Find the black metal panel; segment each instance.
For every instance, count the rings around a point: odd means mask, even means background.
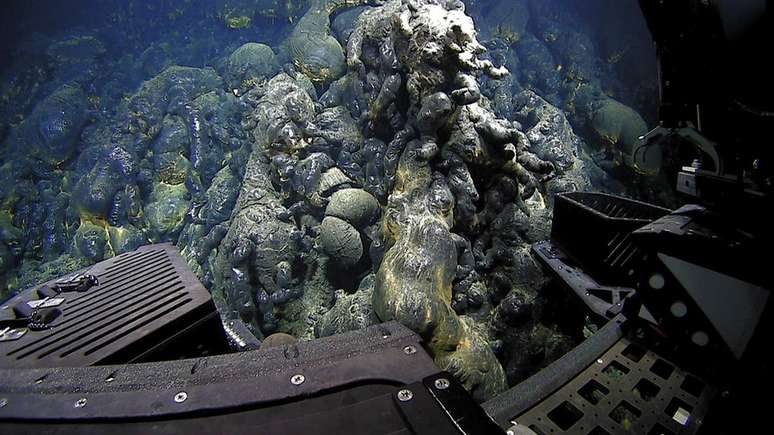
[[[237,408],[208,415],[186,414],[173,419],[113,421],[109,420],[69,421],[17,421],[1,423],[4,433],[104,433],[108,431],[119,434],[149,434],[209,433],[250,434],[260,433],[275,434],[392,434],[505,435],[503,431],[473,402],[469,394],[445,372],[422,381],[399,387],[382,383],[372,383],[346,387],[293,401]],[[434,382],[441,379],[446,382],[439,389]]]
[[[277,422],[283,425],[283,429],[290,427],[305,428],[310,417],[332,408],[339,408],[348,411],[349,418],[329,419],[327,427],[333,429],[342,423],[357,427],[361,425],[361,417],[367,414],[359,407],[366,405],[372,408],[377,406],[386,416],[393,417],[398,415],[371,398],[394,388],[382,385],[374,387],[369,386],[354,388],[345,392],[337,392],[309,399],[299,403],[295,402],[272,407],[246,410],[236,410],[213,416],[187,416],[172,420],[142,421],[125,421],[118,424],[113,421],[40,422],[32,421],[6,422],[3,429],[9,433],[45,433],[60,434],[77,432],[102,434],[107,432],[126,434],[141,434],[150,433],[161,434],[214,433],[287,433],[289,430],[277,430]],[[400,429],[393,418],[387,418],[376,421],[390,429]],[[325,428],[324,422],[316,421],[320,429]],[[350,406],[343,406],[346,401],[350,401]]]
[[[421,348],[419,337],[396,323],[388,323],[364,330],[286,346],[196,359],[112,366],[78,367],[51,369],[0,369],[0,399],[6,402],[0,409],[0,422],[18,420],[87,422],[96,419],[155,419],[187,414],[230,412],[237,407],[253,407],[318,395],[347,386],[371,384],[404,385],[420,381],[439,372],[432,360]],[[303,375],[303,382],[292,382],[295,375]],[[404,350],[411,345],[412,352]],[[182,392],[186,399],[180,400]]]
[[[722,378],[727,377],[739,360],[743,359],[748,347],[758,345],[751,340],[771,299],[772,284],[770,260],[771,245],[763,238],[757,238],[738,227],[733,220],[696,205],[688,205],[634,232],[631,236],[639,245],[652,254],[637,272],[639,298],[657,321],[660,334],[668,337],[674,348],[675,358],[683,358],[685,364],[692,364],[698,369],[713,368],[706,376]],[[706,363],[709,359],[714,363],[709,368]],[[763,345],[768,347],[770,339]]]
[[[441,373],[421,346],[418,335],[393,322],[350,333],[285,346],[198,359],[127,365],[52,369],[0,369],[0,429],[1,433],[63,433],[170,434],[174,433],[391,434],[461,434],[460,427],[474,428],[471,434],[502,433],[448,374]],[[427,388],[437,377],[448,378],[449,384],[446,394],[436,395]]]
[[[300,401],[277,404],[275,406],[233,410],[214,415],[188,415],[173,419],[146,421],[129,421],[31,422],[27,421],[8,423],[3,427],[3,433],[94,434],[112,433],[125,435],[130,434],[246,434],[368,434],[411,433],[392,399],[395,395],[395,387],[387,385],[366,385],[309,398]]]
[[[225,351],[227,347],[214,304],[209,293],[190,270],[174,246],[167,244],[147,246],[102,262],[80,272],[96,276],[99,284],[85,290],[60,293],[54,296],[65,300],[55,307],[62,312],[45,330],[29,330],[19,339],[0,343],[0,368],[15,368],[80,366],[150,360],[162,356],[158,352],[163,348],[169,348],[174,338],[190,329],[205,326],[207,330],[220,331],[206,344],[210,352]],[[0,321],[14,322],[14,314],[10,308],[16,305],[25,306],[27,302],[42,299],[41,293],[49,294],[58,281],[76,275],[72,274],[27,290],[6,302],[0,311]]]
[[[484,409],[473,402],[466,390],[448,373],[444,372],[428,378],[423,381],[424,386],[428,391],[442,407],[456,427],[463,433],[468,434],[504,434],[504,432]]]
[[[407,385],[399,390],[393,397],[394,402],[400,409],[403,419],[407,422],[407,426],[412,427],[413,433],[422,434],[458,434],[462,433],[455,423],[443,409],[439,407],[439,404],[427,389],[421,381]],[[437,418],[437,410],[439,410],[443,418]],[[476,406],[471,400],[471,406]]]
[[[472,428],[474,434],[485,428],[500,430],[450,376],[442,398],[455,411],[453,416],[437,396],[430,392],[421,381],[440,373],[414,333],[394,322],[332,337],[245,352],[184,360],[180,359],[151,363],[128,363],[164,355],[181,356],[194,349],[197,340],[218,338],[225,345],[226,339],[208,293],[203,289],[171,245],[151,246],[89,268],[87,281],[76,277],[67,281],[67,291],[50,286],[36,292],[63,299],[56,302],[59,318],[39,332],[29,327],[23,337],[3,342],[10,363],[0,367],[0,425],[2,433],[48,432],[117,433],[256,433],[421,433],[460,434],[460,426]],[[38,311],[14,309],[14,326]],[[15,302],[24,309],[27,300],[34,300],[36,289],[29,289]],[[199,302],[206,310],[177,311],[187,303]],[[182,305],[168,303],[187,291],[204,293],[184,296]],[[127,362],[120,365],[78,366],[110,361]],[[152,314],[161,308],[170,318]],[[56,362],[62,366],[45,367]]]

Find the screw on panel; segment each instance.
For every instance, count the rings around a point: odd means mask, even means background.
[[[522,434],[523,433],[535,433],[531,430],[528,430],[524,431],[519,428],[519,423],[515,421],[510,421],[510,422],[512,426],[506,431],[506,435],[515,435],[518,433]]]
[[[0,408],[4,407],[8,404],[8,400],[5,398],[0,398]]]
[[[291,377],[291,383],[294,385],[300,385],[304,383],[305,381],[305,376],[301,374],[296,374]]]
[[[74,407],[77,408],[81,408],[86,406],[88,402],[86,398],[80,398],[74,403]]]
[[[434,384],[436,389],[443,390],[447,389],[450,385],[450,383],[447,379],[443,378],[440,378],[435,380]]]
[[[181,403],[187,400],[188,395],[187,394],[185,391],[180,391],[182,392],[178,392],[174,397],[174,401],[177,403]]]
[[[597,362],[597,364],[604,364],[604,360],[603,359],[599,359],[595,362]]]
[[[415,347],[411,345],[404,347],[403,350],[406,355],[411,355],[416,353],[417,351]]]
[[[397,394],[398,399],[402,402],[410,401],[413,397],[413,393],[411,390],[405,389],[401,389]]]

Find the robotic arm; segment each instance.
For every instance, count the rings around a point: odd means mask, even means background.
[[[678,190],[717,208],[735,210],[756,207],[772,193],[772,149],[768,144],[774,121],[772,101],[766,98],[770,80],[759,77],[766,48],[772,40],[768,13],[770,0],[684,0],[678,1],[640,0],[640,4],[656,45],[659,63],[660,97],[659,125],[643,137],[634,152],[635,164],[645,164],[647,153],[655,148],[671,148],[675,155],[688,159],[678,177]]]

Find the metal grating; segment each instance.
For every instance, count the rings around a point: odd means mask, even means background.
[[[131,362],[169,339],[173,335],[206,317],[212,317],[216,312],[209,293],[188,268],[183,259],[171,244],[147,246],[100,263],[77,273],[86,273],[97,276],[99,284],[82,293],[74,292],[59,294],[66,300],[58,307],[63,313],[52,323],[50,328],[42,331],[29,331],[18,340],[0,343],[0,368],[80,366],[117,362]],[[14,305],[39,298],[37,291],[42,285],[18,294],[3,306],[2,314],[6,319]],[[53,284],[56,279],[43,284]]]
[[[604,434],[694,434],[702,426],[710,401],[717,391],[713,386],[685,371],[651,351],[637,345],[625,338],[622,338],[603,355],[559,390],[513,420],[514,429],[524,427],[539,435],[561,433],[587,435]]]

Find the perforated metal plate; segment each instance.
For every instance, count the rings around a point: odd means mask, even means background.
[[[206,320],[217,318],[217,313],[209,293],[188,268],[174,246],[167,244],[147,246],[100,263],[79,272],[95,275],[100,283],[84,292],[61,293],[58,297],[66,299],[57,308],[63,311],[61,316],[54,320],[49,329],[41,331],[30,331],[18,340],[0,343],[0,368],[85,366],[97,364],[129,362],[137,360],[153,349],[169,342],[172,336]],[[13,317],[12,307],[17,304],[41,299],[36,292],[40,286],[25,291],[5,303],[2,308],[2,318]],[[53,285],[55,279],[46,284]]]
[[[702,424],[710,401],[716,392],[715,388],[654,353],[633,343],[626,338],[622,338],[583,372],[565,384],[561,389],[513,420],[517,427],[528,428],[536,434],[564,433],[589,435],[620,434],[648,434],[669,435],[696,433]]]

